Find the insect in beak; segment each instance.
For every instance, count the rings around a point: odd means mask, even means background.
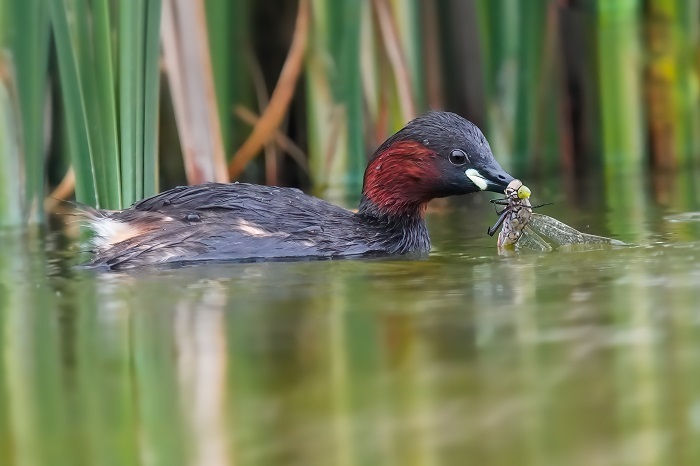
[[[487,230],[488,236],[493,236],[498,230],[504,222],[508,214],[512,209],[514,202],[519,198],[516,191],[515,196],[494,199],[490,200],[491,204],[506,206],[505,208],[500,211],[496,208],[496,212],[499,217],[495,224]],[[554,203],[545,203],[529,207],[530,209],[534,209],[553,204]],[[527,191],[527,196],[522,196],[525,198],[529,198],[529,188]]]

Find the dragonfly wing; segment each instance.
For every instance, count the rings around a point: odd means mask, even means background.
[[[558,246],[578,244],[604,244],[623,245],[624,243],[616,240],[604,237],[583,233],[551,217],[545,215],[533,213],[529,227]]]
[[[517,243],[517,247],[539,251],[551,251],[552,247],[540,236],[528,226],[524,229],[520,238]]]

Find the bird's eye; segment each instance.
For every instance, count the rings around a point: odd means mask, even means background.
[[[459,149],[454,149],[449,155],[449,161],[453,164],[458,166],[466,164],[468,160],[465,152]]]

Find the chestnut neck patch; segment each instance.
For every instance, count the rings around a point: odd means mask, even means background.
[[[374,156],[370,162],[365,172],[360,212],[367,214],[381,214],[398,217],[417,216],[422,218],[428,201],[436,196],[430,187],[439,181],[440,174],[435,165],[435,158],[439,156],[432,150],[417,141],[405,140],[393,143]]]

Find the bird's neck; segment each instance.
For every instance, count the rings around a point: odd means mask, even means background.
[[[412,209],[407,208],[400,213],[393,212],[389,213],[379,208],[373,203],[364,197],[357,215],[362,223],[373,232],[374,241],[382,245],[381,248],[391,253],[396,253],[400,254],[418,252],[426,252],[430,250],[430,241],[424,217],[426,202]]]
[[[438,177],[433,168],[434,164],[432,159],[436,156],[435,152],[415,141],[400,141],[380,147],[371,159],[365,171],[361,202],[359,208],[359,215],[401,222],[418,220],[422,221],[428,202],[434,197],[427,188],[430,184],[430,180]]]

